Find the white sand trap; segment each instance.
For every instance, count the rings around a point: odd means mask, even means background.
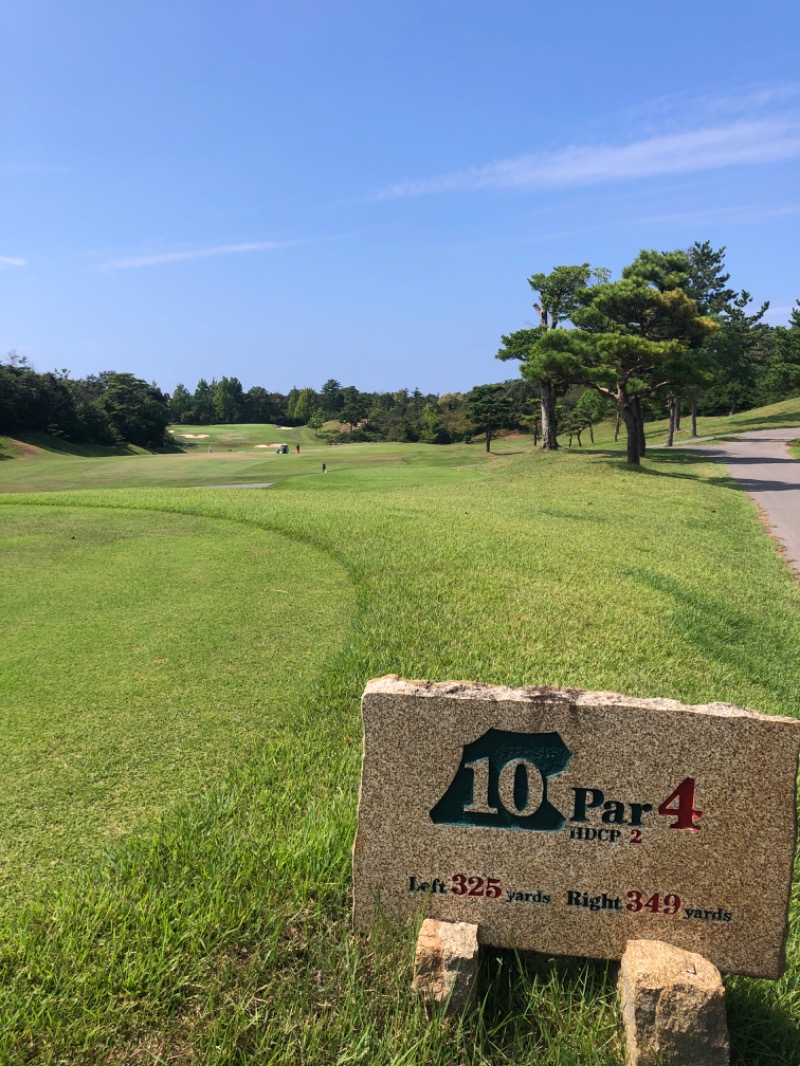
[[[272,444],[265,444],[261,443],[263,444],[258,444],[254,446],[255,448],[260,449],[264,449],[274,447],[276,446]]]
[[[277,429],[284,431],[290,431],[298,427],[278,426],[276,426]]]
[[[192,439],[203,439],[207,438],[211,435],[207,433],[192,434],[188,433],[183,433],[178,435],[180,436]]]
[[[257,489],[269,487],[274,483],[264,482],[260,482],[258,483],[247,483],[223,484],[200,486],[193,486],[197,488],[216,489]]]

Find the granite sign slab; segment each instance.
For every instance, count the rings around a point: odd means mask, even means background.
[[[434,683],[388,677],[369,682],[363,696],[364,750],[358,824],[353,854],[355,922],[365,929],[378,910],[397,922],[424,917],[479,924],[481,944],[566,955],[619,959],[628,940],[657,939],[705,956],[723,971],[777,979],[783,970],[796,831],[796,799],[800,722],[721,704],[691,707],[674,702],[553,688],[510,689],[458,682]]]

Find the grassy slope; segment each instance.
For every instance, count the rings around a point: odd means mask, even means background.
[[[765,407],[741,412],[731,416],[698,417],[698,436],[717,438],[758,430],[800,426],[800,396]],[[655,448],[661,446],[666,442],[668,431],[668,419],[657,422],[648,423],[645,427],[648,443]],[[613,443],[613,423],[609,422],[595,429],[596,443],[605,447]],[[691,441],[691,418],[685,415],[682,419],[682,428],[675,434],[675,444]],[[624,451],[625,430],[622,426],[618,447]],[[585,434],[583,440],[585,446],[589,434]]]
[[[798,591],[758,524],[751,503],[701,457],[676,455],[635,472],[596,456],[510,457],[473,469],[477,451],[465,448],[451,466],[409,462],[346,464],[325,477],[287,479],[265,493],[114,492],[42,497],[35,502],[216,516],[313,543],[347,566],[360,605],[345,646],[307,696],[284,707],[288,728],[192,805],[167,815],[159,829],[120,845],[107,866],[76,873],[76,884],[18,914],[0,955],[4,1020],[0,1044],[7,1061],[482,1063],[619,1063],[613,984],[604,966],[492,957],[483,1010],[464,1024],[429,1026],[407,992],[411,940],[353,941],[348,928],[348,877],[360,757],[358,696],[366,678],[388,672],[431,678],[463,677],[514,684],[565,684],[700,701],[720,699],[792,714],[800,684]],[[800,1062],[800,1042],[793,1021],[800,1006],[799,899],[795,899],[789,972],[779,984],[733,980],[732,1033],[738,1062]],[[0,504],[34,502],[7,496]]]
[[[116,457],[122,455],[154,455],[156,451],[131,444],[127,444],[114,447],[96,444],[75,443],[62,438],[44,433],[30,432],[20,440],[0,435],[0,460],[12,458],[101,458]],[[161,454],[171,449],[160,449]]]

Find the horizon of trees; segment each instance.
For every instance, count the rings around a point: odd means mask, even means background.
[[[129,373],[108,371],[82,379],[71,379],[66,370],[37,373],[24,358],[11,351],[4,363],[0,363],[0,433],[12,436],[16,433],[41,432],[76,443],[89,443],[115,447],[132,444],[144,447],[157,447],[164,444],[169,417],[169,398],[154,384],[149,384]]]
[[[708,242],[669,252],[643,251],[614,283],[609,271],[588,265],[562,266],[529,277],[538,323],[503,336],[498,360],[519,360],[521,377],[499,383],[479,384],[467,392],[423,393],[417,388],[372,393],[330,378],[317,390],[308,386],[281,393],[257,385],[245,391],[238,378],[200,379],[192,392],[182,383],[170,395],[130,373],[108,371],[73,380],[66,370],[39,373],[13,351],[0,366],[0,434],[42,432],[76,443],[157,447],[173,443],[167,432],[168,424],[263,423],[291,426],[308,425],[327,440],[456,443],[485,433],[487,451],[497,429],[528,431],[544,450],[558,448],[558,435],[578,440],[598,422],[614,416],[627,432],[629,462],[636,463],[645,451],[644,423],[670,416],[670,442],[683,414],[691,416],[694,433],[698,414],[713,415],[769,404],[800,393],[800,299],[792,312],[789,325],[773,327],[762,321],[769,303],[753,310],[750,293],[729,288],[730,275],[724,272],[724,247],[715,251]]]
[[[706,241],[685,250],[643,250],[615,282],[607,269],[584,265],[558,266],[549,274],[536,273],[527,280],[536,297],[533,304],[540,324],[503,336],[498,360],[519,359],[521,375],[539,389],[543,451],[558,448],[558,399],[577,385],[611,407],[626,430],[628,463],[638,464],[646,449],[645,422],[669,413],[669,446],[683,413],[691,413],[693,436],[698,412],[713,414],[772,403],[800,391],[800,300],[796,301],[788,327],[771,327],[762,321],[770,303],[752,310],[750,293],[729,288],[730,275],[724,272],[725,247],[716,250]],[[579,428],[575,409],[569,413],[567,430]],[[586,413],[589,402],[583,394],[579,401]]]

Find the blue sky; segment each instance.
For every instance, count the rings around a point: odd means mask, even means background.
[[[800,8],[798,1],[633,3],[413,0],[293,0],[136,0],[0,0],[3,52],[0,121],[0,350],[24,353],[39,371],[65,367],[76,377],[110,368],[130,371],[167,389],[225,375],[281,392],[334,378],[368,391],[406,387],[441,393],[511,376],[514,368],[493,359],[502,335],[533,322],[528,275],[584,260],[617,272],[643,248],[688,247],[695,239],[726,247],[732,285],[771,303],[770,322],[783,323],[800,292]]]

